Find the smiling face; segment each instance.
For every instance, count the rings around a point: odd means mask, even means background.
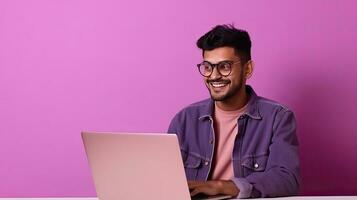
[[[204,78],[205,83],[210,93],[212,99],[215,101],[227,102],[236,100],[239,101],[239,97],[245,92],[245,86],[246,78],[250,76],[245,76],[247,75],[246,71],[241,63],[239,57],[235,53],[234,48],[230,47],[221,47],[211,50],[204,50],[204,61],[214,64],[224,61],[228,61],[235,62],[231,67],[232,69],[231,73],[227,76],[222,76],[217,70],[217,68],[214,68],[213,73],[208,77]]]

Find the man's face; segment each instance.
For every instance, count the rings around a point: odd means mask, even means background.
[[[209,77],[204,77],[205,83],[210,93],[211,97],[214,101],[226,101],[235,97],[238,97],[240,93],[245,82],[245,78],[243,76],[243,67],[241,63],[236,61],[240,61],[239,56],[238,58],[233,47],[221,47],[212,50],[208,50],[204,51],[204,61],[208,61],[212,64],[216,64],[223,61],[231,61],[236,63],[231,65],[232,71],[228,76],[223,76],[217,71],[217,67],[215,67],[212,73]]]

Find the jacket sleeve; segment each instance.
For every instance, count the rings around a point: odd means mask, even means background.
[[[179,134],[179,132],[178,128],[180,127],[179,124],[179,113],[175,115],[171,121],[169,126],[168,129],[167,133],[172,134]]]
[[[273,134],[270,146],[269,147],[269,154],[267,164],[265,170],[262,172],[255,172],[245,177],[233,178],[233,180],[239,189],[241,190],[238,198],[259,197],[272,197],[296,195],[298,193],[299,185],[299,166],[298,143],[296,132],[296,121],[294,115],[291,111],[282,109],[276,116],[273,127]]]

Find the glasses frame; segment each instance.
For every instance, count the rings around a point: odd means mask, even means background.
[[[226,77],[230,75],[232,71],[232,65],[236,64],[237,63],[241,63],[240,59],[239,61],[235,61],[225,60],[226,61],[221,61],[215,64],[213,64],[208,61],[204,61],[198,64],[197,65],[198,70],[201,75],[205,77],[210,77],[212,74],[214,70],[214,68],[217,68],[217,72],[222,76]],[[209,64],[210,67],[211,65],[212,70],[210,74],[209,75],[205,75],[201,72],[200,67],[205,63]],[[229,64],[230,71],[229,72],[227,75],[223,75],[220,71],[218,67],[218,66],[222,64]]]

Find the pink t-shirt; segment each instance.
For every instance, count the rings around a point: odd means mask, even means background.
[[[240,116],[245,112],[246,106],[238,110],[232,111],[225,111],[221,109],[215,104],[214,122],[215,121],[214,127],[215,133],[215,150],[210,176],[210,180],[230,180],[234,175],[232,161],[232,155],[235,137],[237,136],[238,132],[238,128],[237,121]]]

